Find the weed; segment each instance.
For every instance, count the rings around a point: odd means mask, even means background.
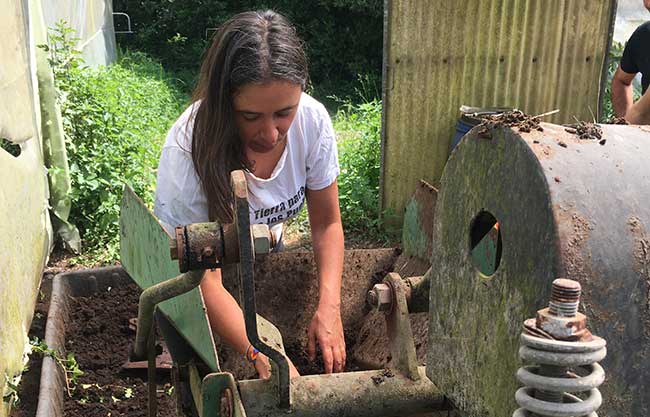
[[[10,408],[15,408],[20,403],[20,399],[18,395],[18,380],[20,376],[15,377],[11,377],[5,373],[5,385],[3,393],[3,402],[8,403]]]
[[[36,337],[34,337],[30,342],[31,351],[37,353],[50,357],[61,367],[64,372],[66,384],[66,389],[69,396],[72,397],[72,394],[76,388],[79,377],[84,374],[72,352],[68,353],[67,357],[62,357],[58,352],[48,346],[45,342]]]
[[[356,104],[346,101],[339,109],[333,120],[335,129],[338,135],[338,148],[341,173],[338,180],[339,192],[339,201],[345,230],[374,241],[390,241],[390,234],[386,229],[382,218],[388,213],[381,213],[379,207],[379,186],[381,159],[381,147],[380,138],[382,105],[379,100],[371,100]]]

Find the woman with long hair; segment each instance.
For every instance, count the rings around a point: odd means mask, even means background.
[[[308,352],[313,361],[319,344],[326,373],[343,371],[347,359],[340,310],[340,293],[343,258],[343,234],[338,201],[337,178],[339,171],[335,137],[331,121],[324,106],[305,93],[308,77],[307,60],[300,40],[291,24],[281,15],[272,11],[241,13],[228,20],[217,32],[202,64],[199,81],[191,104],[170,129],[160,159],[154,212],[167,227],[207,221],[232,222],[232,193],[229,180],[231,170],[245,170],[249,194],[251,224],[268,224],[276,240],[281,245],[283,223],[298,214],[306,199],[319,281],[319,301],[308,331]],[[240,353],[250,358],[253,349],[247,338],[242,311],[235,300],[223,287],[220,270],[206,271],[201,287],[213,331]],[[269,359],[260,354],[253,363],[261,378],[269,377]],[[291,364],[291,373],[294,378],[298,373]]]

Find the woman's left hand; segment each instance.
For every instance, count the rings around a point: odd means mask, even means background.
[[[308,330],[308,351],[310,360],[314,361],[316,358],[316,342],[320,346],[326,373],[341,372],[344,370],[346,361],[346,351],[344,335],[339,306],[319,306],[313,317]]]

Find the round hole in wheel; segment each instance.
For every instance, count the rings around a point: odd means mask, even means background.
[[[471,223],[470,230],[470,256],[473,264],[480,273],[487,277],[491,276],[496,272],[499,267],[502,253],[502,241],[501,232],[498,219],[494,215],[487,211],[480,211],[474,218]]]

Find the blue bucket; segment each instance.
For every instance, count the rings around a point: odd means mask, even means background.
[[[461,108],[461,117],[458,119],[454,136],[450,145],[450,153],[458,144],[464,135],[470,131],[471,129],[479,124],[483,121],[483,117],[487,116],[496,115],[513,110],[510,108],[482,108],[463,106]]]

